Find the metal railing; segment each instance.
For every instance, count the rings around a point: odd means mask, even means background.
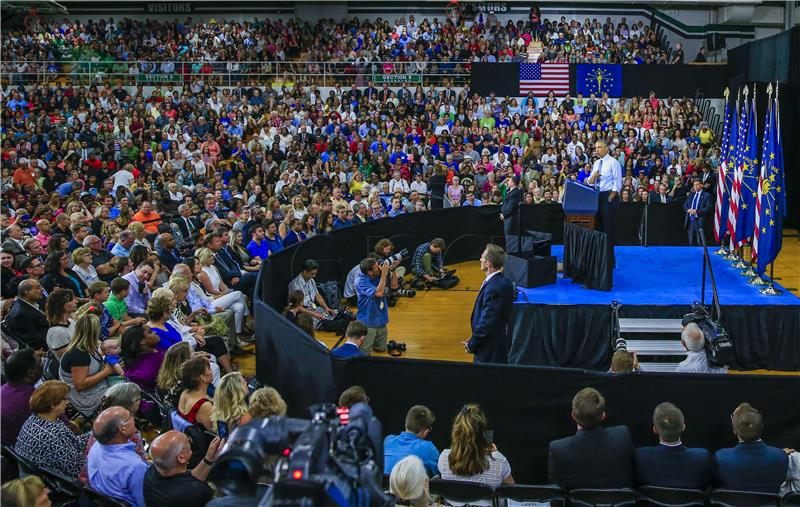
[[[440,86],[450,82],[456,87],[469,84],[469,62],[396,61],[366,62],[260,61],[235,62],[173,61],[5,61],[0,66],[0,79],[13,85],[46,84],[66,80],[72,83],[88,84],[97,82],[127,85],[178,85],[189,84],[197,78],[217,86],[236,86],[238,82],[280,85],[281,83],[322,86],[332,86],[336,84],[366,86],[371,80],[378,88],[385,82],[395,87],[406,81],[409,85]]]

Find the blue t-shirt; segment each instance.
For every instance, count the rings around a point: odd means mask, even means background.
[[[274,254],[280,251],[284,248],[283,242],[280,237],[276,235],[275,239],[270,239],[268,236],[264,238],[263,242],[266,243],[269,250],[270,255]]]
[[[386,326],[388,322],[388,303],[385,295],[379,297],[375,295],[376,288],[379,283],[379,278],[371,278],[361,273],[356,279],[356,290],[358,298],[357,307],[357,319],[362,322],[368,327],[377,328]]]
[[[409,431],[405,431],[398,435],[389,435],[384,438],[384,474],[389,475],[397,462],[410,455],[417,456],[422,461],[429,476],[434,476],[439,474],[438,466],[439,452],[433,443],[429,441],[421,439]]]
[[[152,326],[152,330],[160,337],[160,341],[157,347],[160,350],[167,350],[171,346],[182,341],[181,334],[172,326],[168,322],[163,323],[167,330],[166,331]]]
[[[344,344],[331,350],[330,352],[331,356],[335,358],[344,359],[366,355],[356,345],[349,343],[344,343]]]
[[[257,257],[263,260],[266,260],[270,253],[269,248],[267,241],[262,240],[260,244],[253,239],[247,246],[248,253],[253,257]]]

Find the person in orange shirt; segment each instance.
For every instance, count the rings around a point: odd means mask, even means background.
[[[149,233],[154,234],[158,234],[158,225],[162,222],[160,215],[152,209],[151,203],[148,201],[143,201],[140,210],[133,216],[133,220],[140,222],[145,226],[145,230]]]
[[[17,187],[18,191],[22,191],[23,189],[31,191],[36,187],[36,169],[26,164],[20,164],[13,174],[13,184]]]

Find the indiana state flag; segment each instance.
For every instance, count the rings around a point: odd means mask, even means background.
[[[576,86],[577,92],[587,96],[593,93],[597,96],[607,93],[609,97],[622,97],[622,64],[578,64],[576,72]]]

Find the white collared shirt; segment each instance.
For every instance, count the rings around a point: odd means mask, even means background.
[[[499,270],[497,270],[487,275],[481,286],[481,288],[488,283],[489,280],[494,276],[502,272]]]
[[[705,351],[694,352],[689,351],[685,360],[678,364],[675,371],[679,373],[700,373],[723,374],[728,371],[724,368],[712,367],[708,365],[707,358]]]
[[[608,191],[612,191],[620,193],[622,184],[622,169],[619,161],[607,154],[607,155],[594,162],[593,169],[593,173],[599,173],[599,180],[595,183],[600,192]]]

